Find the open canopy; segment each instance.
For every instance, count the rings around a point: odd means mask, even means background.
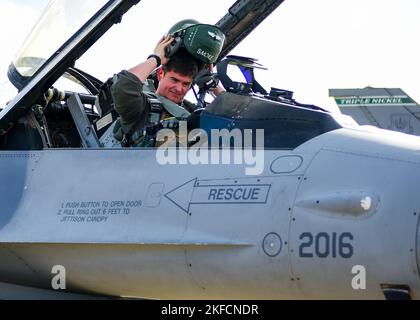
[[[88,1],[80,0],[51,0],[47,6],[36,24],[26,39],[9,69],[9,79],[19,89],[23,87],[28,81],[44,64],[55,53],[92,17],[109,1],[105,0],[92,0]]]

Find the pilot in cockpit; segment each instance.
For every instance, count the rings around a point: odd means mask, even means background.
[[[199,120],[199,112],[193,112],[201,107],[200,102],[196,105],[184,99],[194,82],[200,88],[212,89],[214,95],[218,95],[223,89],[217,85],[212,70],[212,64],[216,62],[223,47],[225,36],[216,26],[200,24],[196,21],[188,19],[179,22],[173,26],[165,36],[160,39],[153,52],[145,61],[128,70],[124,70],[114,76],[112,81],[111,92],[114,102],[114,106],[120,117],[113,130],[113,134],[123,147],[155,147],[156,130],[164,123],[169,126],[176,120],[182,119],[186,120],[190,129],[198,126]],[[158,83],[157,89],[151,75],[156,71]]]

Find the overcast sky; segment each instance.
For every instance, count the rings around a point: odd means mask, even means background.
[[[265,88],[276,87],[294,91],[297,101],[333,108],[334,102],[328,98],[328,88],[399,87],[420,103],[420,0],[286,0],[283,4],[231,53],[256,58],[270,70],[256,74]],[[146,58],[152,51],[158,39],[177,21],[186,18],[193,18],[205,23],[215,23],[226,13],[233,0],[202,1],[198,0],[143,0],[131,10],[120,24],[102,39],[78,62],[78,66],[103,80],[122,69],[128,68]],[[0,24],[2,49],[0,53],[0,84],[6,80],[7,67],[46,4],[49,0],[0,0]],[[167,10],[158,12],[165,6]]]

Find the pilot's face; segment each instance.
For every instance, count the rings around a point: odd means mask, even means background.
[[[193,81],[193,77],[183,75],[179,73],[173,71],[169,71],[165,73],[163,71],[158,74],[159,84],[156,92],[160,95],[165,97],[175,103],[180,104],[191,87]]]

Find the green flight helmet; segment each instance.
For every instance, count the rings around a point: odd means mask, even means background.
[[[225,37],[224,33],[217,27],[213,25],[201,24],[197,21],[192,19],[184,19],[173,26],[168,32],[176,39],[171,45],[169,57],[173,54],[181,47],[185,47],[189,54],[195,58],[207,64],[215,64],[223,48]]]
[[[177,31],[183,30],[190,26],[198,24],[200,24],[201,23],[196,20],[192,19],[185,19],[180,21],[175,24],[169,29],[168,34],[174,35]]]

